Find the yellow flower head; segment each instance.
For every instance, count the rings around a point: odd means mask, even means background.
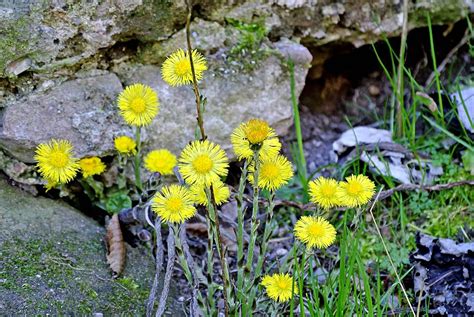
[[[310,197],[312,202],[318,204],[326,209],[339,205],[339,200],[337,195],[338,187],[338,182],[333,179],[327,179],[323,177],[319,177],[318,179],[314,180],[309,183],[309,191]]]
[[[227,185],[222,182],[223,181],[219,181],[212,184],[213,192],[215,200],[216,205],[220,205],[226,202],[230,196],[230,191]],[[197,204],[206,206],[208,203],[208,199],[206,194],[205,187],[201,185],[193,185],[189,188],[194,196],[195,203]]]
[[[144,160],[145,166],[149,171],[153,172],[157,172],[163,175],[173,175],[173,168],[177,165],[177,160],[176,156],[166,149],[161,149],[159,150],[154,150],[147,154]]]
[[[262,159],[276,156],[282,147],[274,130],[264,121],[256,119],[253,119],[245,123],[240,124],[233,132],[231,135],[231,142],[235,153],[239,160],[246,159],[252,159],[254,151],[253,150],[252,145],[256,144],[260,145],[259,157]]]
[[[182,152],[179,161],[179,171],[188,184],[193,184],[209,186],[214,183],[220,181],[220,177],[227,175],[228,169],[228,159],[225,153],[220,146],[207,140],[202,141],[194,141],[186,146]]]
[[[169,186],[164,186],[161,190],[161,192],[156,194],[152,202],[152,210],[159,215],[163,222],[181,223],[195,215],[196,209],[193,204],[193,196],[189,190],[183,186],[174,184]]]
[[[35,160],[38,162],[39,171],[43,178],[47,179],[49,183],[66,183],[72,180],[76,175],[79,166],[77,162],[77,159],[72,157],[72,151],[73,147],[69,141],[65,140],[56,140],[54,139],[49,142],[40,144],[36,150]]]
[[[290,162],[282,155],[279,154],[273,157],[261,159],[259,164],[258,187],[273,191],[278,189],[284,185],[292,178],[293,174],[292,166]],[[251,164],[249,168],[249,179],[251,183],[255,185],[254,180],[255,164]]]
[[[346,182],[339,182],[339,189],[337,193],[340,204],[346,206],[350,207],[354,207],[362,205],[367,203],[371,199],[374,194],[375,188],[375,184],[367,177],[363,175],[353,175],[346,178]]]
[[[191,84],[193,80],[191,65],[188,52],[181,49],[179,49],[169,56],[162,65],[162,79],[171,86],[179,86],[189,84]],[[203,71],[207,70],[207,63],[204,57],[197,51],[193,49],[192,56],[196,80],[199,81],[203,78]]]
[[[86,178],[90,176],[101,174],[105,170],[106,166],[105,165],[101,160],[100,158],[96,157],[90,157],[88,158],[84,158],[79,161],[79,164],[82,171],[83,177]]]
[[[139,83],[126,87],[125,90],[118,96],[118,105],[122,116],[127,124],[134,126],[144,126],[150,124],[157,114],[159,110],[159,102],[157,94],[151,87]]]
[[[285,302],[291,299],[293,293],[297,295],[298,291],[297,284],[289,274],[277,274],[270,275],[265,275],[261,281],[261,285],[265,287],[267,294],[272,300],[280,302]]]
[[[320,248],[326,248],[331,245],[335,241],[336,233],[335,229],[328,221],[321,217],[303,216],[296,222],[294,230],[295,235],[297,239],[306,244],[307,247],[311,248],[315,247]]]
[[[131,138],[127,136],[120,136],[116,138],[115,137],[114,144],[116,149],[119,153],[127,155],[129,154],[133,154],[133,156],[136,152],[136,145],[135,141]]]
[[[244,132],[247,140],[252,144],[259,144],[268,138],[274,132],[273,130],[266,121],[258,119],[251,119],[245,124],[244,128]]]

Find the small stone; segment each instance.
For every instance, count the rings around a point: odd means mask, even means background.
[[[380,88],[374,85],[370,85],[368,88],[370,95],[374,96],[378,96],[380,93]]]
[[[280,248],[276,250],[276,255],[279,256],[283,256],[287,254],[288,252],[288,250],[284,248]]]

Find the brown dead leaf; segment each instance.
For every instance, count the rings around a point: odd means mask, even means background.
[[[105,241],[107,249],[107,262],[113,274],[112,273],[113,278],[117,278],[121,274],[123,270],[125,265],[126,251],[126,247],[124,242],[119,220],[118,215],[114,214],[110,220],[106,228],[106,232]]]

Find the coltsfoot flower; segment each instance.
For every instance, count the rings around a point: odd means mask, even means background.
[[[68,140],[57,140],[53,139],[49,142],[38,145],[34,159],[37,161],[37,165],[40,173],[50,184],[60,184],[67,183],[72,180],[73,180],[76,175],[80,165],[77,163],[77,159],[72,156],[73,146]]]
[[[161,217],[162,222],[168,221],[174,223],[181,223],[195,215],[196,209],[193,204],[194,203],[193,196],[190,191],[190,190],[183,186],[174,184],[169,186],[164,186],[161,190],[161,192],[156,194],[152,202],[152,210]]]
[[[231,142],[235,153],[239,160],[248,159],[252,159],[254,151],[253,147],[260,147],[259,153],[259,157],[263,159],[264,158],[273,157],[277,155],[281,149],[281,145],[275,132],[265,121],[257,119],[252,119],[247,122],[241,124],[235,129],[231,135]]]
[[[91,176],[100,174],[105,171],[106,166],[105,165],[101,160],[99,157],[90,157],[86,158],[82,158],[79,162],[80,167],[84,178]]]
[[[363,175],[352,175],[346,178],[346,182],[340,182],[338,192],[337,191],[338,198],[342,206],[355,207],[360,206],[367,203],[371,199],[374,194],[375,190],[375,185],[367,176]]]
[[[212,184],[213,192],[215,200],[216,205],[220,205],[226,202],[230,196],[230,191],[227,185],[221,181],[219,181]],[[206,206],[208,203],[208,199],[206,195],[205,186],[199,185],[192,185],[190,188],[191,192],[193,193],[196,204],[202,205]]]
[[[292,164],[282,155],[279,154],[273,157],[264,158],[260,160],[259,165],[258,183],[258,187],[266,189],[270,191],[274,191],[287,184],[293,175]],[[251,164],[249,168],[249,179],[251,183],[255,185],[254,177],[255,169],[255,164]]]
[[[303,216],[296,222],[295,226],[294,231],[296,238],[305,244],[309,248],[326,248],[334,243],[336,235],[336,230],[328,221],[321,217]]]
[[[127,124],[134,126],[145,126],[151,123],[159,111],[159,102],[157,94],[150,86],[138,83],[127,87],[125,89],[118,97],[118,104],[120,112]]]
[[[214,183],[219,182],[221,177],[226,176],[228,172],[228,159],[224,151],[220,146],[207,140],[202,141],[194,141],[186,146],[183,150],[179,159],[179,171],[187,183],[191,185],[193,184],[209,186]]]
[[[339,186],[337,181],[333,179],[327,179],[323,177],[319,177],[318,179],[314,180],[309,183],[309,191],[310,197],[312,202],[321,206],[326,209],[339,205],[339,199],[337,193]]]
[[[136,142],[131,138],[127,136],[120,136],[116,138],[115,137],[114,143],[116,150],[120,153],[126,155],[132,154],[132,155],[136,154]]]
[[[292,277],[288,274],[277,274],[279,273],[271,275],[265,275],[261,281],[261,285],[265,287],[268,297],[275,301],[281,302],[285,302],[291,299],[293,294],[298,294],[298,289],[296,283]]]
[[[147,154],[144,160],[145,166],[149,171],[153,172],[157,172],[163,175],[173,175],[173,168],[177,165],[177,160],[176,156],[166,149],[160,149],[158,150],[154,150]]]
[[[192,70],[188,52],[181,49],[179,49],[169,56],[162,65],[162,79],[171,86],[178,86],[190,84],[193,82]],[[192,50],[192,56],[196,80],[199,81],[203,78],[203,71],[207,70],[207,63],[205,59],[197,50]]]

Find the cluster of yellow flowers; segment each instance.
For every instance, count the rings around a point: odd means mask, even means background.
[[[163,187],[152,199],[152,209],[160,217],[163,222],[182,223],[196,214],[196,205],[222,204],[228,200],[230,195],[229,187],[221,180],[228,175],[229,161],[224,150],[217,144],[206,139],[191,142],[182,151],[178,158],[167,149],[154,149],[144,156],[144,167],[151,172],[163,175],[172,175],[177,167],[184,180],[183,184],[173,184]],[[252,119],[239,125],[233,132],[230,138],[235,154],[239,160],[245,160],[248,167],[248,180],[257,192],[261,189],[274,192],[289,182],[293,175],[292,164],[280,152],[282,146],[275,131],[266,121],[259,119]],[[135,139],[125,135],[114,138],[115,149],[124,157],[135,155],[136,170],[140,159],[140,128],[149,125],[158,114],[160,107],[158,95],[151,87],[138,83],[128,86],[119,96],[117,102],[120,113],[126,123],[137,128]],[[73,148],[70,142],[65,140],[53,140],[38,146],[35,157],[41,174],[47,181],[47,188],[73,180],[80,168],[84,178],[103,173],[106,165],[97,157],[89,157],[78,160],[72,154]],[[364,175],[352,175],[342,182],[321,177],[309,183],[309,194],[312,202],[326,209],[338,206],[356,207],[367,203],[374,194],[375,184]],[[309,249],[316,248],[326,248],[333,244],[336,238],[336,230],[324,217],[314,216],[303,216],[297,221],[293,230],[295,237]],[[193,83],[193,73],[188,52],[179,49],[165,61],[162,67],[162,79],[173,87]],[[280,302],[288,301],[298,290],[292,277],[287,272],[264,276],[261,282],[270,298]],[[195,78],[200,81],[207,66],[206,61],[202,55],[196,51],[192,51]]]
[[[365,204],[371,199],[374,193],[375,185],[369,178],[363,175],[352,175],[346,178],[346,181],[340,182],[333,179],[328,179],[321,177],[309,183],[311,201],[319,205],[325,209],[331,208],[336,206],[355,207]]]
[[[338,182],[333,179],[328,179],[321,177],[311,182],[309,192],[312,202],[320,205],[326,209],[336,206],[356,207],[367,203],[373,197],[375,185],[370,179],[363,175],[353,175],[346,178],[346,182]],[[302,216],[296,223],[294,229],[295,237],[309,248],[326,248],[333,244],[336,238],[336,230],[327,220],[322,217],[312,216]],[[292,290],[296,295],[298,290],[292,277],[288,274],[265,275],[260,284],[266,288],[267,295],[275,301],[283,302],[292,298]]]
[[[49,190],[61,184],[65,184],[73,180],[80,169],[84,178],[100,174],[105,171],[105,164],[97,157],[87,157],[79,160],[73,156],[73,146],[69,141],[52,139],[48,142],[39,144],[36,150],[35,159],[37,162],[38,169],[41,175],[46,181],[46,190]]]

